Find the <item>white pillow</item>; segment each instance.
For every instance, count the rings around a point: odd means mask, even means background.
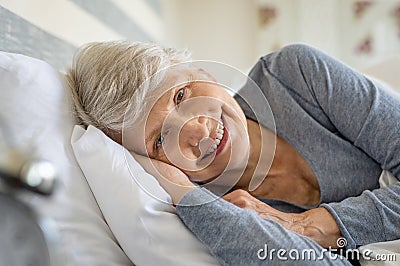
[[[88,185],[74,157],[70,143],[70,139],[74,124],[68,98],[60,74],[49,65],[42,61],[22,55],[0,52],[0,112],[3,122],[0,126],[7,126],[14,144],[23,152],[32,156],[50,160],[56,167],[59,174],[59,185],[53,196],[46,198],[39,196],[30,196],[26,198],[41,214],[54,220],[59,232],[58,245],[50,247],[58,252],[59,265],[133,265],[119,247],[112,233],[107,225]]]
[[[91,189],[107,222],[122,248],[131,260],[138,265],[218,265],[216,259],[211,256],[209,252],[184,225],[176,214],[174,208],[165,202],[169,201],[169,196],[159,185],[155,178],[148,174],[123,147],[110,139],[102,131],[90,125],[86,130],[76,125],[71,140],[74,152],[78,162],[85,175]],[[163,199],[163,202],[155,198]]]

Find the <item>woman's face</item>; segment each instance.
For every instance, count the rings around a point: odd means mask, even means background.
[[[162,91],[149,109],[147,117],[143,123],[144,144],[133,141],[133,150],[140,153],[146,154],[151,158],[171,164],[182,170],[192,181],[203,182],[213,180],[227,170],[233,170],[244,169],[248,158],[249,146],[245,115],[233,97],[214,81],[208,73],[200,69],[193,69],[184,68],[180,69],[172,69],[168,71],[164,80]],[[137,130],[131,134],[137,139]]]

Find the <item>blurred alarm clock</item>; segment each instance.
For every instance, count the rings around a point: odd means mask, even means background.
[[[34,210],[27,204],[18,199],[18,194],[27,192],[46,196],[52,194],[55,186],[56,176],[56,170],[50,162],[34,158],[31,158],[11,145],[10,136],[0,122],[0,265],[9,266],[26,266],[24,265],[41,266],[54,265],[49,249],[49,231],[44,220],[36,214]]]

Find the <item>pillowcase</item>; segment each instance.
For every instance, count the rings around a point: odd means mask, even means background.
[[[174,207],[164,202],[170,202],[169,195],[163,190],[154,177],[146,173],[143,168],[139,165],[126,149],[112,140],[97,128],[90,126],[86,130],[76,125],[71,140],[75,155],[102,212],[108,224],[122,248],[131,260],[138,265],[219,265],[215,258],[211,256],[208,250],[184,225],[176,214]]]
[[[33,158],[40,158],[50,161],[56,167],[58,174],[58,185],[52,197],[44,197],[27,192],[24,198],[41,216],[52,220],[57,228],[58,234],[50,247],[52,251],[54,261],[58,261],[57,265],[132,265],[132,263],[120,248],[103,217],[84,176],[76,162],[70,142],[74,122],[62,76],[49,65],[43,61],[17,54],[0,52],[0,101],[1,127],[6,127],[10,133],[9,136],[17,149]]]

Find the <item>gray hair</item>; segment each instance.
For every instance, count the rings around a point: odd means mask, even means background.
[[[164,48],[155,44],[123,41],[114,41],[110,42],[97,42],[84,45],[75,54],[72,66],[67,72],[67,79],[72,95],[72,100],[78,123],[85,126],[93,125],[109,135],[122,132],[122,127],[131,126],[140,114],[148,96],[162,81],[163,75],[154,75],[170,66],[190,60],[190,55],[187,51],[183,51],[171,48]],[[129,107],[128,117],[125,116]]]

